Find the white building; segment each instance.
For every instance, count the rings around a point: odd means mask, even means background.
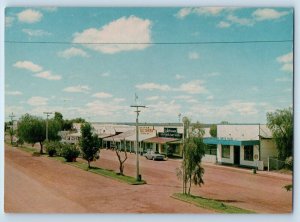
[[[266,125],[256,124],[236,124],[234,125],[229,124],[225,125],[217,125],[217,138],[205,138],[204,141],[207,144],[217,144],[217,154],[215,157],[217,163],[223,164],[227,164],[257,168],[262,171],[267,166],[268,162],[268,156],[276,156],[277,152],[275,144],[272,138],[272,134]]]

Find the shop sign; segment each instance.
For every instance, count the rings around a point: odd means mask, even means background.
[[[140,134],[145,135],[153,134],[155,131],[153,128],[154,127],[139,127]]]
[[[181,139],[182,138],[182,134],[177,132],[177,128],[164,128],[164,132],[162,132],[158,133],[159,138],[160,137],[175,138]]]

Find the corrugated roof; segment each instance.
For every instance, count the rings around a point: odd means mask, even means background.
[[[154,137],[152,138],[151,138],[144,140],[144,142],[149,143],[155,143],[164,144],[169,142],[178,141],[178,139],[174,138],[170,138],[158,137]]]
[[[126,139],[126,138],[135,134],[135,130],[131,130],[127,131],[123,133],[121,133],[117,135],[108,137],[102,140],[107,141],[111,141],[120,142],[122,140]]]

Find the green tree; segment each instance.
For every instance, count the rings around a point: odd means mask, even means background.
[[[183,193],[190,195],[190,192],[192,183],[201,186],[204,182],[203,180],[204,168],[202,168],[201,163],[202,158],[205,154],[205,145],[203,142],[203,138],[204,132],[200,124],[195,124],[191,132],[186,131],[186,129],[189,129],[190,120],[187,118],[183,118],[185,129],[185,139],[183,145],[184,146],[183,153],[183,159],[181,167],[178,171],[178,175],[183,181]],[[188,185],[188,191],[186,190]]]
[[[40,144],[40,152],[42,155],[43,151],[43,142],[45,141],[46,137],[46,121],[41,118],[27,114],[24,114],[20,119],[18,123],[18,126],[17,135],[26,142],[33,144],[38,143]],[[48,121],[48,137],[49,141],[59,140],[60,138],[58,135],[58,131],[60,130],[59,126],[57,122],[52,119]]]
[[[267,125],[270,129],[272,131],[273,137],[275,141],[278,152],[278,156],[281,160],[285,160],[288,157],[293,156],[293,111],[291,107],[288,107],[290,108],[279,110],[279,109],[274,112],[271,112],[267,113]]]
[[[46,132],[46,128],[45,121],[42,119],[28,114],[24,114],[20,119],[18,123],[18,128],[17,133],[18,137],[23,139],[26,142],[33,144],[38,143],[36,142],[40,143],[40,152],[42,155],[43,151],[43,141],[44,141],[46,137],[45,132]]]
[[[92,131],[92,127],[91,124],[86,122],[87,123],[82,124],[81,129],[81,134],[80,143],[79,143],[81,148],[82,154],[83,159],[87,160],[88,164],[89,169],[90,167],[90,162],[99,159],[99,151],[100,153],[99,146],[100,145],[99,142],[98,137],[97,135],[93,135]]]
[[[60,128],[60,130],[62,130],[64,122],[63,117],[63,115],[59,112],[55,112],[54,114],[53,121],[57,122],[59,124]]]
[[[212,137],[217,137],[217,125],[216,124],[212,124],[210,127],[210,131],[209,132]]]

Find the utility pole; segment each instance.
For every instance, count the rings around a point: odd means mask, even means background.
[[[12,111],[11,115],[8,116],[11,118],[11,145],[13,142],[14,128],[14,123],[13,125],[14,119],[14,117],[16,117],[13,113]]]
[[[48,117],[51,116],[49,115],[53,113],[51,112],[44,112],[42,113],[46,114],[47,118],[46,119],[46,141],[48,141]]]
[[[136,180],[139,181],[141,180],[141,177],[139,173],[139,150],[140,152],[139,145],[139,138],[138,123],[139,123],[138,121],[139,113],[142,111],[138,109],[141,108],[146,108],[146,106],[141,105],[137,105],[138,104],[136,103],[136,105],[131,105],[130,107],[132,107],[136,108],[136,111],[133,112],[136,112],[136,148],[135,146],[136,150]],[[136,101],[137,103],[137,98],[138,98],[136,94],[135,95],[135,103]]]

